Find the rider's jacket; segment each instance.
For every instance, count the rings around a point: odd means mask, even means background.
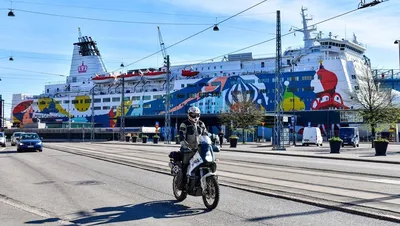
[[[190,120],[186,120],[180,124],[180,132],[179,130],[181,147],[184,148],[189,148],[196,151],[200,143],[200,136],[203,135],[208,135],[208,133],[204,123],[200,120],[196,123],[190,121]]]

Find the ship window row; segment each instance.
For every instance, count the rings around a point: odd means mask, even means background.
[[[200,94],[199,92],[199,97],[220,97],[221,95],[221,93],[219,92],[201,92]]]
[[[244,80],[242,81],[238,80],[234,80],[230,82],[231,85],[235,85],[244,83],[245,84],[254,84],[255,82],[255,80],[253,79],[249,80]],[[260,82],[260,78],[258,81]]]
[[[211,105],[219,105],[215,102],[211,102]],[[206,105],[202,103],[202,102],[198,104],[200,105],[198,106],[201,106]],[[210,102],[207,102],[207,105],[210,105]],[[209,108],[208,106],[207,108]]]
[[[329,46],[327,45],[332,46],[341,47],[345,47],[345,44],[341,44],[334,42],[322,42],[321,44],[325,46]]]
[[[308,80],[313,80],[314,76],[302,76],[302,79],[303,81]]]
[[[321,45],[324,46],[334,46],[343,48],[346,47],[346,48],[358,53],[361,54],[364,52],[360,50],[349,45],[341,44],[333,42],[322,42]]]
[[[186,84],[186,87],[190,88],[193,87],[204,87],[208,85],[205,83],[199,83],[197,84]],[[209,85],[214,86],[220,86],[221,84],[221,82],[211,82],[211,84]],[[250,81],[246,82],[248,83],[254,83],[254,80]],[[181,84],[181,88],[184,88],[185,86],[185,84]],[[234,71],[233,74],[235,74]],[[217,75],[216,73],[215,75]]]
[[[223,66],[221,65],[219,67],[221,70]],[[212,67],[215,69],[217,69],[217,66]],[[201,67],[201,70],[204,70],[204,67]],[[210,70],[210,68],[208,65],[207,69]],[[196,72],[198,69],[199,68],[195,68]]]
[[[109,106],[105,106],[99,107],[101,106],[96,106],[95,105],[94,110],[109,110],[112,108]],[[151,104],[147,103],[145,103],[144,105],[143,103],[143,108],[151,108]],[[134,108],[140,108],[140,105],[138,104],[133,104],[132,107],[132,108],[136,109]],[[117,106],[112,106],[113,109],[117,109],[119,107]]]

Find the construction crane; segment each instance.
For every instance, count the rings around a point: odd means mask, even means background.
[[[165,63],[167,56],[166,50],[165,49],[165,45],[163,41],[163,40],[159,26],[157,27],[158,29],[158,33],[160,45],[163,57],[164,62],[164,66],[166,66]]]
[[[166,52],[165,47],[159,26],[158,27],[158,32],[161,50],[163,55],[164,64],[164,68],[165,66],[167,70],[166,86],[165,103],[165,127],[164,125],[165,141],[168,145],[169,144],[171,140],[171,126],[170,109],[171,105],[170,101],[170,62],[169,57]]]

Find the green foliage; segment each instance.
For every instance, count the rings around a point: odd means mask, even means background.
[[[239,137],[235,135],[232,135],[228,138],[233,139],[239,139]]]
[[[394,104],[396,99],[400,97],[393,93],[391,88],[388,88],[379,83],[374,77],[370,69],[367,69],[360,73],[357,77],[359,85],[359,89],[348,93],[351,99],[348,101],[353,104],[358,111],[364,119],[364,123],[368,124],[374,136],[376,132],[382,131],[383,128],[379,125],[386,124],[393,125],[399,121],[400,117],[400,112],[399,108]]]
[[[146,135],[142,135],[141,138],[148,138],[148,136]]]
[[[154,138],[160,138],[157,134],[152,137]]]
[[[340,137],[333,137],[328,140],[334,142],[336,141],[337,142],[343,142],[342,138],[341,140]]]
[[[380,138],[380,137],[376,139],[375,138],[374,142],[383,142],[388,143],[390,142],[386,139]]]
[[[257,106],[257,105],[250,101],[244,100],[236,103],[230,107],[230,112],[221,113],[219,116],[221,123],[230,126],[232,120],[232,130],[235,130],[237,128],[248,128],[251,126],[255,126],[260,124],[265,114],[266,113]]]

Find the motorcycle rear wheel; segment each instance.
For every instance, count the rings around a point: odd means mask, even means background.
[[[219,202],[220,194],[219,184],[214,176],[209,176],[211,177],[206,178],[206,191],[202,194],[203,201],[207,209],[211,210],[216,208]]]
[[[178,187],[177,182],[178,184],[177,178],[178,180],[178,175],[175,175],[173,178],[173,184],[172,182],[173,191],[174,195],[177,200],[178,201],[180,202],[186,199],[187,195],[186,191],[180,190]]]

